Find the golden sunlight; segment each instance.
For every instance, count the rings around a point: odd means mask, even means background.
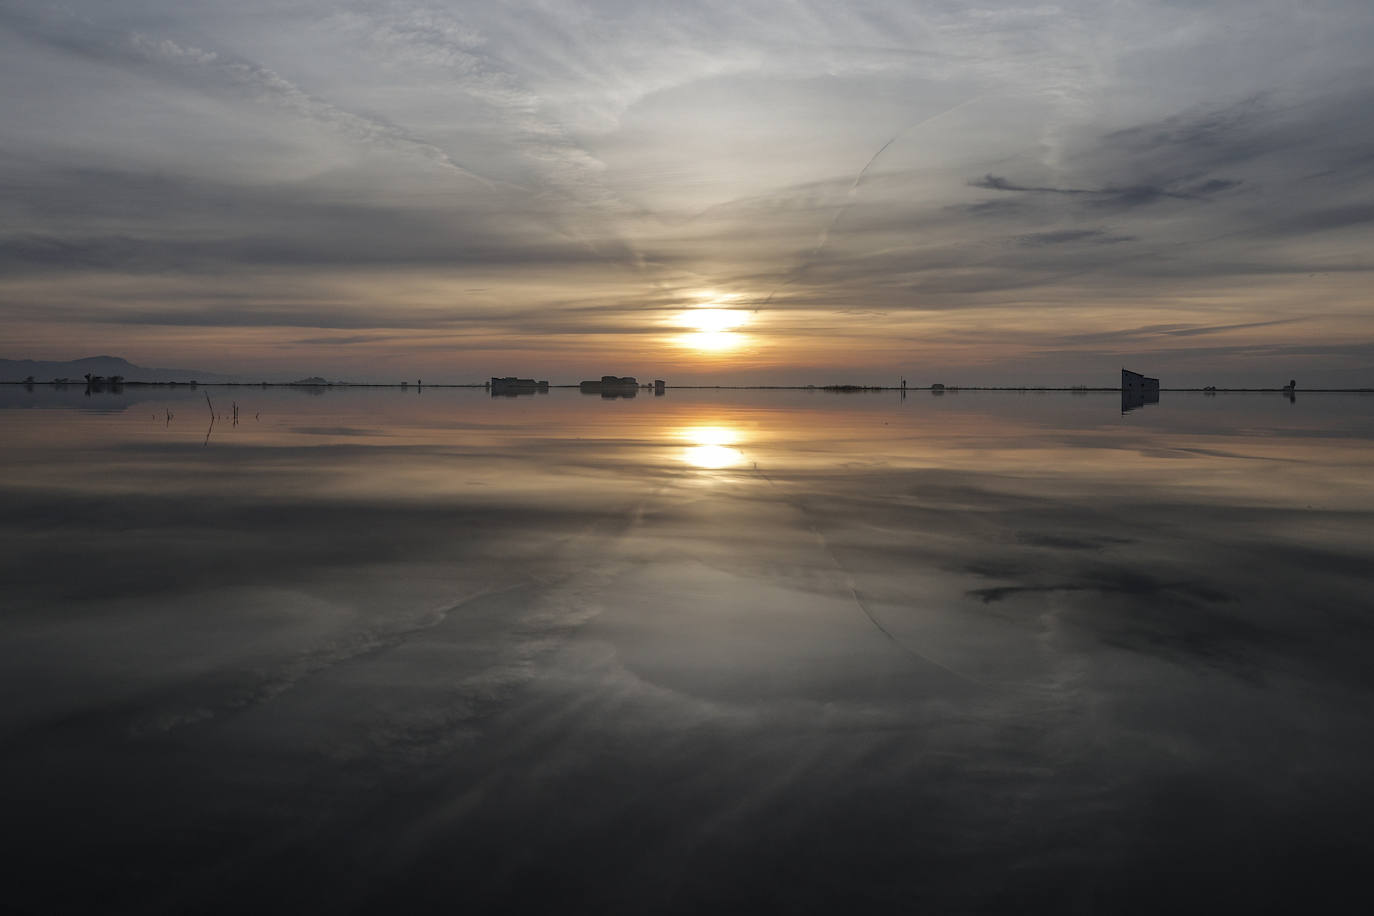
[[[693,427],[679,431],[679,436],[692,444],[683,450],[683,461],[699,469],[714,470],[738,465],[744,462],[743,453],[735,446],[739,437],[736,431],[727,427]]]
[[[683,312],[682,323],[702,333],[717,333],[732,330],[746,322],[746,314],[739,310],[723,308],[705,307]]]
[[[706,352],[718,352],[737,348],[745,342],[746,336],[736,330],[748,321],[749,313],[745,310],[719,306],[720,298],[714,298],[700,306],[683,311],[678,317],[677,324],[690,330],[678,339],[680,345]]]

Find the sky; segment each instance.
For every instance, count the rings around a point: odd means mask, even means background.
[[[448,3],[163,0],[0,2],[0,357],[48,360],[112,353],[146,366],[174,365],[274,380],[314,375],[362,381],[478,381],[495,374],[569,381],[611,373],[720,384],[1107,384],[1126,366],[1176,384],[1374,386],[1374,5],[1367,0],[1133,0],[1054,3],[564,0]]]

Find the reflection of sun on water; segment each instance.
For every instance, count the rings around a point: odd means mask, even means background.
[[[683,460],[692,466],[703,469],[719,469],[735,466],[743,463],[744,457],[742,452],[733,445],[739,440],[736,431],[726,427],[694,427],[682,430],[679,434],[682,438],[693,444],[684,449]]]

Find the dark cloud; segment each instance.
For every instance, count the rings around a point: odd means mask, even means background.
[[[1126,208],[1151,204],[1163,199],[1192,200],[1204,199],[1206,195],[1239,186],[1240,182],[1226,179],[1211,179],[1190,189],[1172,190],[1153,185],[1109,186],[1098,188],[1081,188],[1019,185],[999,176],[989,174],[980,179],[969,181],[970,186],[992,190],[1021,192],[1088,196],[1094,206]]]
[[[1068,229],[1024,235],[1017,238],[1017,244],[1026,247],[1079,243],[1102,244],[1115,244],[1132,241],[1133,237],[1129,236],[1115,235],[1105,230],[1097,229]]]
[[[368,335],[355,335],[340,337],[323,337],[305,338],[289,341],[293,344],[313,346],[314,345],[347,346],[393,340],[407,340],[403,335],[389,334],[370,334]]]
[[[1190,193],[1195,196],[1205,196],[1219,193],[1239,187],[1243,182],[1227,179],[1210,179],[1191,189]]]
[[[1308,315],[1302,317],[1282,318],[1263,321],[1208,325],[1157,324],[1102,332],[1058,336],[1057,340],[1066,343],[1093,343],[1138,341],[1164,337],[1193,337],[1288,324],[1305,321],[1320,319],[1320,315]]]
[[[331,238],[266,236],[199,241],[121,236],[66,238],[32,236],[0,240],[0,266],[9,272],[97,270],[134,274],[168,272],[219,272],[246,267],[331,267],[335,268],[493,266],[601,264],[606,258],[586,248],[570,244],[546,247],[514,244],[509,247],[495,247],[490,239],[452,238],[373,238],[365,232],[350,233],[346,230]]]
[[[1368,225],[1374,222],[1374,204],[1353,204],[1317,209],[1282,217],[1255,229],[1256,233],[1288,237]]]

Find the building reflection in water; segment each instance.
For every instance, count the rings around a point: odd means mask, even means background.
[[[1157,390],[1148,391],[1133,391],[1123,388],[1121,394],[1121,411],[1123,415],[1132,410],[1159,403],[1159,394]]]

